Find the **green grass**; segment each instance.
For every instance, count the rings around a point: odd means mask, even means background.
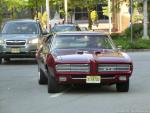
[[[133,37],[133,43],[131,43],[131,39],[130,38],[125,36],[126,35],[114,35],[116,36],[112,36],[113,41],[114,41],[117,46],[122,46],[122,49],[126,49],[124,50],[131,49],[150,49],[150,39],[148,40],[143,40],[142,37],[134,39]]]
[[[149,38],[149,40],[144,40],[142,39],[143,33],[143,24],[141,23],[136,23],[134,24],[133,25],[133,30],[132,28],[133,36],[133,41],[131,44],[131,40],[130,36],[131,34],[131,30],[132,29],[128,28],[124,31],[124,34],[120,35],[122,34],[111,34],[112,39],[113,39],[117,46],[119,45],[123,47],[121,48],[126,50],[129,49],[150,49],[150,40]],[[148,29],[148,33],[149,37],[150,38],[150,29]]]

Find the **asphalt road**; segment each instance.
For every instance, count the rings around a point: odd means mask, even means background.
[[[134,64],[134,72],[131,78],[130,91],[127,93],[120,93],[116,92],[115,85],[111,86],[104,86],[100,88],[89,88],[81,89],[67,88],[62,92],[55,94],[47,94],[47,85],[42,86],[38,85],[38,74],[36,62],[33,60],[22,60],[12,61],[9,63],[5,63],[0,66],[0,113],[150,113],[150,52],[135,52],[128,54],[132,57]]]

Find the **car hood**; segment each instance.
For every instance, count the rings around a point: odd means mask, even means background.
[[[0,37],[0,39],[5,40],[25,40],[39,37],[39,35],[35,34],[1,34]]]
[[[131,63],[131,59],[126,53],[118,51],[112,50],[107,50],[103,51],[105,50],[93,51],[85,51],[69,50],[58,50],[54,52],[56,54],[53,54],[56,61],[56,62],[61,63],[88,63],[92,62],[101,63]]]

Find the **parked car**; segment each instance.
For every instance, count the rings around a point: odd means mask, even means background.
[[[47,40],[43,47],[37,54],[37,58],[39,70],[39,84],[44,84],[48,82],[48,93],[54,93],[59,92],[59,89],[61,85],[66,84],[97,84],[102,85],[104,84],[109,85],[116,84],[116,87],[117,91],[122,92],[128,92],[129,88],[129,82],[131,74],[132,74],[133,68],[132,60],[131,59],[126,53],[122,52],[116,48],[111,38],[107,35],[103,33],[95,32],[87,32],[83,31],[81,32],[71,32],[57,33]]]
[[[78,25],[74,24],[55,24],[53,28],[51,29],[51,33],[61,32],[72,31],[81,31],[80,27]]]
[[[12,58],[26,58],[28,57],[35,58],[35,54],[37,49],[37,45],[42,38],[44,34],[44,33],[41,28],[39,21],[28,19],[16,19],[18,20],[13,20],[7,21],[4,25],[0,34],[0,63],[2,63],[2,59],[3,57],[5,61],[9,61],[11,57]]]

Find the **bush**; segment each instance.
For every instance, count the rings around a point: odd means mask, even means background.
[[[115,35],[111,36],[113,40],[117,46],[121,45],[123,50],[124,48],[125,50],[130,49],[150,49],[150,40],[144,40],[141,38],[139,38],[133,41],[133,42],[132,44],[130,38],[128,38],[124,35],[120,35],[122,36],[118,35],[113,36]]]
[[[137,23],[133,24],[132,31],[133,29],[133,40],[141,39],[143,35],[143,23]],[[130,38],[131,36],[131,31],[130,27],[126,29],[124,33],[127,38]],[[150,37],[150,24],[147,26],[149,27],[148,30],[148,34]]]
[[[133,36],[134,41],[135,40],[141,38],[142,38],[143,34],[143,24],[139,23],[141,24],[133,24],[132,28]],[[131,28],[130,27],[126,29],[125,32],[125,36],[128,38],[130,38],[131,34]]]

